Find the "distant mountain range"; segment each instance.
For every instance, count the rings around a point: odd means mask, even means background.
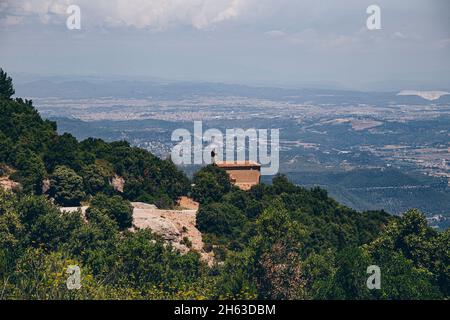
[[[16,95],[32,98],[57,97],[56,98],[78,99],[110,97],[121,98],[132,98],[179,99],[196,96],[209,96],[213,97],[232,96],[253,97],[263,99],[275,99],[279,101],[287,101],[299,103],[309,103],[325,104],[330,103],[337,104],[341,103],[364,104],[446,104],[450,103],[450,95],[444,91],[403,91],[399,93],[393,92],[368,92],[324,89],[294,89],[270,87],[256,87],[241,85],[205,82],[165,82],[156,80],[142,81],[120,80],[80,80],[74,81],[37,80],[16,85]]]

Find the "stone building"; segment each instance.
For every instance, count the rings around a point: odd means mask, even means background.
[[[249,190],[251,187],[260,183],[261,171],[261,166],[257,162],[251,161],[237,161],[233,162],[214,162],[217,166],[223,169],[229,174],[231,183],[243,190]]]

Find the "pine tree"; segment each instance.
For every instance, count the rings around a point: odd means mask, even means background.
[[[14,96],[15,91],[13,87],[12,81],[11,77],[8,76],[6,72],[5,73],[1,67],[0,69],[0,98],[5,99],[10,99],[13,94]]]

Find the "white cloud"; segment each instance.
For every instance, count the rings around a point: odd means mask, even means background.
[[[214,24],[237,18],[246,11],[258,4],[257,0],[95,0],[80,0],[76,1],[62,0],[5,0],[0,8],[1,12],[18,16],[23,16],[30,20],[45,23],[58,23],[67,16],[65,11],[69,5],[74,4],[80,6],[82,14],[86,17],[89,26],[111,26],[116,27],[123,26],[161,30],[174,25],[188,25],[198,29],[205,28]]]
[[[21,23],[23,19],[23,17],[17,16],[8,15],[3,18],[0,19],[0,26],[3,27],[9,27],[17,25]]]
[[[391,37],[394,39],[404,39],[408,38],[401,32],[399,31],[395,31],[397,32],[393,33]]]
[[[266,34],[267,36],[275,38],[282,38],[288,35],[286,32],[279,30],[270,30],[272,31],[267,31]]]

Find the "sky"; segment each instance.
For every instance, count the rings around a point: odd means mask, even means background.
[[[20,74],[111,77],[136,78],[156,78],[189,81],[205,81],[293,87],[331,87],[360,90],[376,90],[389,91],[405,89],[422,90],[450,90],[450,1],[442,0],[190,0],[0,0],[0,66],[13,75]],[[69,30],[65,24],[69,16],[66,9],[71,5],[78,5],[81,13],[81,30]],[[369,6],[374,4],[380,7],[381,30],[368,30],[366,21],[370,15],[366,11]]]

